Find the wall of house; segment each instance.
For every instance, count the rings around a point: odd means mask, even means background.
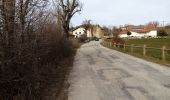
[[[157,35],[157,31],[151,31],[147,33],[147,36],[150,37],[156,37]]]
[[[75,38],[79,38],[81,35],[85,34],[85,29],[83,28],[79,28],[73,31],[73,36],[74,34]],[[90,31],[88,29],[87,33],[87,37],[92,37],[92,35]]]
[[[81,35],[85,34],[85,29],[83,28],[79,28],[73,31],[73,36],[74,34],[75,38],[79,38]]]
[[[95,27],[95,29],[93,31],[93,36],[99,38],[103,38],[104,37],[104,33],[102,29],[99,27]]]
[[[119,34],[120,38],[127,38],[129,36],[126,34],[120,34],[120,36]]]
[[[87,33],[87,37],[90,38],[92,37],[92,35],[91,31],[88,30]]]
[[[87,37],[89,38],[93,37],[102,38],[104,37],[104,33],[102,29],[99,27],[95,27],[92,29],[87,30]],[[72,32],[72,34],[76,37],[74,38],[78,38],[82,35],[85,34],[85,28],[81,28],[81,27],[77,29]]]
[[[130,32],[133,33],[129,36],[132,37],[141,37],[141,35],[139,33],[135,32]]]
[[[132,33],[129,37],[127,34],[123,34],[119,35],[121,38],[134,37],[140,38],[145,37],[157,37],[157,31],[149,31],[151,32],[143,33],[131,32]]]

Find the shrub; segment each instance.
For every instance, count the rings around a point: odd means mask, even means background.
[[[65,38],[61,30],[57,30],[56,27],[57,25],[53,23],[48,23],[44,28],[39,31],[43,31],[42,32],[36,31],[36,36],[35,33],[31,33],[31,36],[27,39],[20,43],[15,43],[15,46],[11,47],[10,48],[11,51],[9,51],[9,47],[6,45],[1,45],[0,49],[2,54],[0,58],[2,62],[0,64],[0,99],[3,100],[13,100],[15,96],[19,99],[16,100],[43,100],[45,99],[45,95],[43,95],[43,91],[44,92],[48,89],[51,84],[59,84],[59,88],[60,88],[63,80],[64,80],[67,67],[69,66],[65,65],[62,65],[58,66],[58,65],[63,59],[67,58],[71,55],[73,54],[73,47],[71,42]],[[20,37],[16,39],[20,40]],[[55,92],[59,92],[59,89],[58,91]],[[44,34],[47,33],[49,34]]]
[[[117,44],[121,44],[119,47],[122,48],[123,48],[123,44],[125,44],[125,43],[124,39],[120,38],[119,36],[115,36],[113,39],[113,43],[114,45],[115,43],[117,48],[118,46]]]
[[[158,30],[158,34],[156,35],[164,37],[162,36],[168,36],[168,33],[164,30]]]
[[[84,42],[88,39],[86,34],[84,34],[79,37],[79,42]]]
[[[71,39],[70,40],[74,49],[76,49],[80,47],[81,45],[77,39],[73,38]]]
[[[129,30],[127,33],[127,35],[131,35],[132,34]]]

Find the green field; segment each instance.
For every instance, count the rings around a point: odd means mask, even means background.
[[[149,47],[155,47],[162,48],[162,46],[167,46],[165,47],[170,48],[170,38],[164,39],[165,38],[161,38],[157,39],[129,39],[125,40],[127,44],[141,45],[145,44]]]
[[[161,47],[166,46],[167,49],[170,49],[170,41],[169,37],[168,39],[164,39],[162,38],[160,39],[130,39],[126,40],[126,44],[133,44],[137,46],[144,45],[144,44],[148,47],[159,48],[163,48]],[[146,49],[146,57],[158,62],[161,62],[162,60],[162,50],[150,49]],[[141,48],[134,48],[134,52],[133,53],[138,56],[142,56],[143,54],[143,49]],[[167,51],[166,54],[166,62],[169,63],[170,63],[170,51]],[[126,52],[130,52],[130,48],[128,48],[127,47]]]
[[[121,51],[125,53],[131,54],[131,55],[135,56],[148,60],[158,63],[166,64],[170,64],[170,51],[167,51],[166,54],[166,62],[163,62],[162,59],[162,50],[150,49],[146,49],[146,56],[143,56],[143,48],[135,48],[134,47],[133,52],[132,54],[131,49],[130,47],[126,47],[125,51],[122,49],[115,48],[113,47],[109,47],[120,51]],[[161,38],[157,39],[153,39],[149,38],[151,39],[128,39],[124,41],[126,41],[126,45],[130,45],[133,44],[135,46],[141,46],[146,45],[148,47],[159,48],[163,48],[161,47],[166,46],[167,49],[170,49],[170,38],[164,39],[166,38],[162,39],[164,38],[159,39]],[[105,42],[110,42],[108,41],[107,41]]]

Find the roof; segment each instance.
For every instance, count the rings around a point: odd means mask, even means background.
[[[85,23],[84,25],[81,25],[71,29],[69,30],[72,31],[72,32],[79,28],[86,28],[87,27]],[[91,25],[91,27],[96,28],[100,28],[102,30],[104,29],[99,25]]]
[[[74,28],[70,29],[71,32],[72,30],[72,32],[80,28],[85,28],[83,27],[85,26],[81,25],[79,26],[78,26]]]
[[[120,34],[125,34],[129,31],[140,33],[147,33],[148,32],[157,30],[157,27],[156,27],[152,25],[146,25],[148,26],[141,25],[137,26],[129,25],[131,26],[127,26],[123,27],[125,30],[122,30]],[[125,28],[126,28],[127,29],[125,29]]]

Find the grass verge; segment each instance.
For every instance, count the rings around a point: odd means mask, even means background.
[[[131,53],[130,47],[128,48],[125,49],[127,50],[124,50],[120,48],[115,48],[112,46],[102,43],[100,44],[103,45],[105,47],[119,51],[133,56],[144,59],[145,60],[153,62],[159,64],[165,65],[169,67],[170,67],[170,54],[167,53],[166,56],[166,62],[163,62],[161,56],[161,51],[153,50],[147,50],[147,52],[146,56],[143,56],[143,50],[140,48],[135,48],[133,49],[133,53]],[[104,42],[110,43],[110,41],[106,41]]]

